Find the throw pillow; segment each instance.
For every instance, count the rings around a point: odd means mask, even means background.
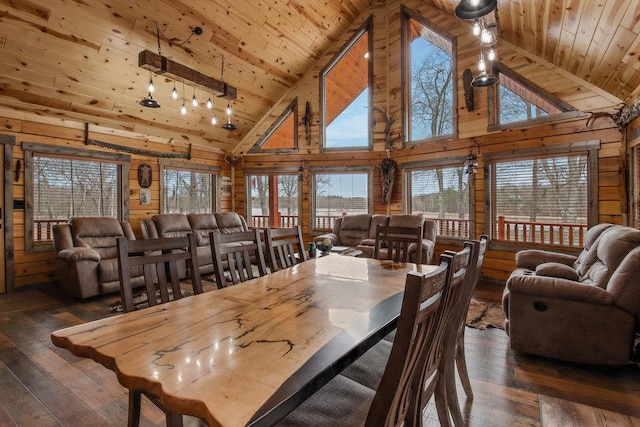
[[[536,275],[541,276],[556,277],[574,281],[579,281],[579,276],[575,269],[567,265],[559,263],[551,262],[546,262],[548,263],[543,263],[537,266],[535,270]]]

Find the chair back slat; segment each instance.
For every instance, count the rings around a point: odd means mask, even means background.
[[[182,298],[182,294],[178,272],[178,262],[186,261],[194,295],[203,292],[197,257],[195,236],[190,232],[187,236],[178,237],[136,240],[130,240],[125,237],[118,238],[117,245],[118,266],[122,304],[123,310],[127,312],[135,309],[133,298],[133,291],[130,278],[132,269],[141,268],[144,274],[145,291],[147,295],[148,305],[151,306]]]
[[[294,266],[299,262],[307,260],[308,256],[305,249],[300,225],[295,227],[277,228],[268,228],[264,230],[265,237],[268,266],[272,272],[282,269]]]
[[[267,270],[261,236],[258,229],[253,229],[245,232],[223,233],[210,232],[210,239],[211,249],[214,266],[214,272],[218,288],[226,287],[230,282],[234,285],[257,277],[267,275]],[[229,281],[226,280],[228,275]]]
[[[415,253],[415,263],[422,264],[422,235],[423,233],[422,226],[416,227],[402,227],[378,225],[376,231],[376,235],[373,258],[392,260],[396,262],[410,262],[410,257],[411,253]]]

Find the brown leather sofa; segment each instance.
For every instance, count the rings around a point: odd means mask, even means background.
[[[181,236],[193,232],[196,236],[199,269],[201,275],[214,273],[214,269],[209,238],[210,232],[230,233],[250,230],[244,217],[234,212],[215,212],[217,213],[181,214],[160,214],[141,221],[142,234],[144,238],[174,237]],[[179,277],[184,279],[187,275],[186,265],[179,265]]]
[[[515,350],[561,360],[593,364],[620,365],[628,363],[633,350],[634,335],[640,314],[640,229],[609,224],[600,224],[587,230],[584,250],[577,256],[541,250],[524,250],[516,254],[517,269],[509,276],[503,296],[503,305],[507,319],[505,324],[511,346]]]
[[[437,230],[435,221],[424,219],[423,215],[399,214],[390,216],[378,214],[357,214],[353,215],[346,215],[336,219],[331,233],[327,233],[313,238],[315,243],[320,242],[326,239],[331,240],[333,246],[348,246],[362,251],[361,257],[373,257],[376,229],[378,225],[413,227],[423,226],[422,259],[422,264],[429,264],[432,260],[434,255]],[[412,254],[411,259],[414,259]]]
[[[117,238],[124,236],[130,239],[136,238],[128,222],[106,217],[77,217],[69,220],[67,224],[53,225],[53,242],[57,257],[59,285],[64,291],[81,298],[88,298],[96,295],[120,291],[116,242]],[[136,287],[144,285],[143,270],[139,270],[132,275],[132,285]]]

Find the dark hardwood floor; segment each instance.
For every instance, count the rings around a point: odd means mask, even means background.
[[[34,289],[13,294],[0,295],[0,426],[126,426],[128,393],[117,381],[113,373],[95,362],[77,357],[51,344],[50,335],[54,330],[112,315],[108,305],[119,299],[117,295],[81,301],[63,294],[56,289]],[[475,397],[472,401],[460,400],[470,426],[558,425],[585,419],[616,419],[616,425],[640,425],[640,420],[627,417],[640,417],[640,368],[635,365],[620,367],[600,367],[573,365],[515,353],[510,350],[505,332],[497,329],[480,330],[467,328],[466,335],[467,360]],[[164,425],[164,414],[143,398],[141,425]],[[499,302],[502,288],[493,284],[481,283],[476,291],[477,298],[487,302]],[[426,425],[438,425],[435,408],[431,403],[425,412]],[[199,425],[198,419],[186,419],[185,425]],[[585,406],[599,408],[586,415]]]

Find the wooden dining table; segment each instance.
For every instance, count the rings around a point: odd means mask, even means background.
[[[301,263],[293,267],[236,285],[159,305],[55,331],[50,337],[55,345],[69,350],[75,355],[92,359],[114,372],[124,387],[145,392],[157,397],[169,411],[200,417],[211,426],[271,425],[303,401],[394,328],[398,318],[407,273],[411,271],[428,271],[436,267],[336,255],[330,255]]]

